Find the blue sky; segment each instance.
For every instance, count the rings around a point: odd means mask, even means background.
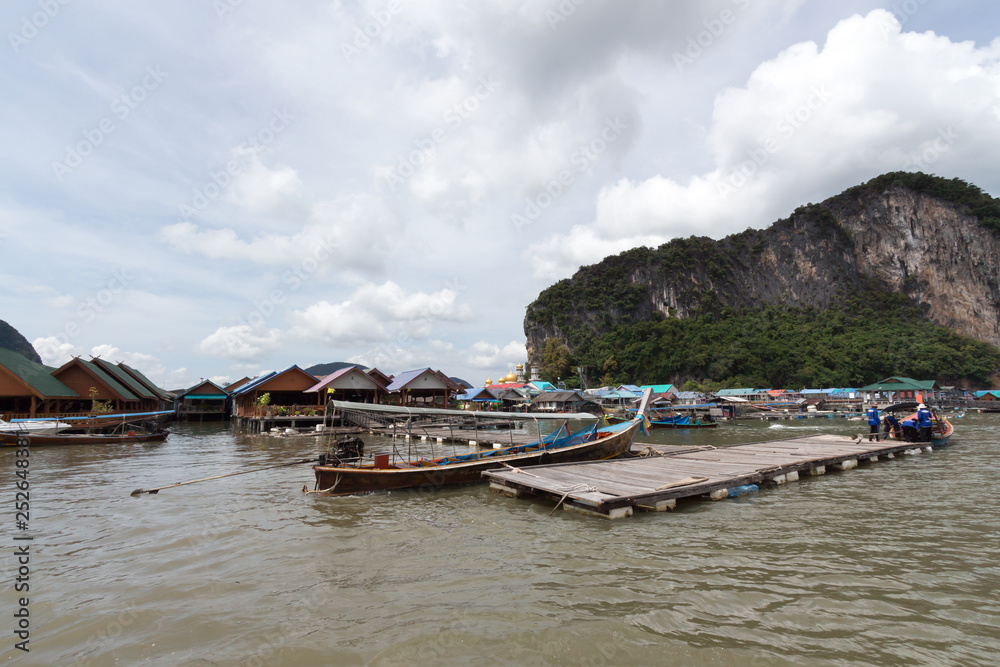
[[[0,316],[24,333],[49,364],[92,353],[134,364],[168,387],[188,386],[204,376],[224,380],[289,366],[347,359],[393,372],[430,365],[478,384],[524,360],[523,309],[544,287],[609,254],[692,234],[719,237],[783,217],[800,204],[820,200],[888,170],[911,169],[964,178],[1000,195],[1000,51],[993,4],[982,2],[805,2],[798,0],[726,0],[620,3],[591,0],[487,1],[459,5],[442,0],[268,3],[257,0],[182,1],[154,7],[129,2],[7,1],[0,10],[5,45],[0,46],[0,248]]]

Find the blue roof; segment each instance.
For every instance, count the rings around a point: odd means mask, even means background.
[[[618,387],[618,389],[635,393],[642,393],[642,389],[638,386],[633,384],[623,384]]]
[[[278,374],[276,373],[278,372],[272,371],[252,381],[237,389],[232,395],[239,395],[244,393],[268,379]]]
[[[424,373],[428,372],[435,373],[429,366],[421,369],[412,370],[401,373],[394,378],[392,383],[387,388],[388,391],[393,392],[401,389]]]
[[[648,388],[651,389],[654,394],[661,394],[668,393],[675,390],[673,384],[654,384],[652,385],[643,385],[638,388],[640,392]]]
[[[546,381],[542,381],[532,381],[527,384],[533,385],[542,391],[555,391],[558,389],[553,385]]]
[[[678,399],[686,399],[699,398],[703,396],[703,394],[699,392],[687,391],[679,392],[676,395]]]

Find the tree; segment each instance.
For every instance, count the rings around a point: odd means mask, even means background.
[[[573,363],[572,354],[569,349],[561,339],[552,337],[547,339],[544,346],[540,371],[543,380],[554,383],[559,379],[569,379]]]

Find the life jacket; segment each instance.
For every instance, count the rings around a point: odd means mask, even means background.
[[[876,426],[880,424],[878,409],[872,406],[867,412],[868,420],[868,424],[871,426]]]
[[[924,428],[932,426],[932,417],[931,412],[926,408],[918,410],[917,416],[919,427]]]

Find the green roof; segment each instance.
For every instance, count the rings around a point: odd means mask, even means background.
[[[172,400],[172,397],[167,394],[167,392],[148,379],[144,374],[124,363],[118,364],[127,371],[135,376],[144,384],[156,393],[158,397],[164,400]]]
[[[45,397],[78,397],[79,395],[73,390],[51,375],[51,371],[47,367],[36,363],[11,350],[0,348],[0,363],[40,394]]]
[[[91,362],[97,365],[117,379],[121,383],[138,396],[145,398],[157,399],[158,397],[142,384],[118,366],[100,358],[94,358]]]
[[[863,387],[858,391],[878,391],[923,390],[932,390],[936,388],[936,382],[933,380],[922,380],[920,381],[910,378],[898,376],[894,376]]]
[[[655,384],[653,385],[641,385],[639,389],[652,389],[652,393],[657,394],[664,394],[674,390],[674,384]]]
[[[127,401],[138,401],[139,397],[134,394],[121,383],[117,381],[102,369],[100,365],[80,359],[78,360],[88,368],[100,379],[120,395]]]

